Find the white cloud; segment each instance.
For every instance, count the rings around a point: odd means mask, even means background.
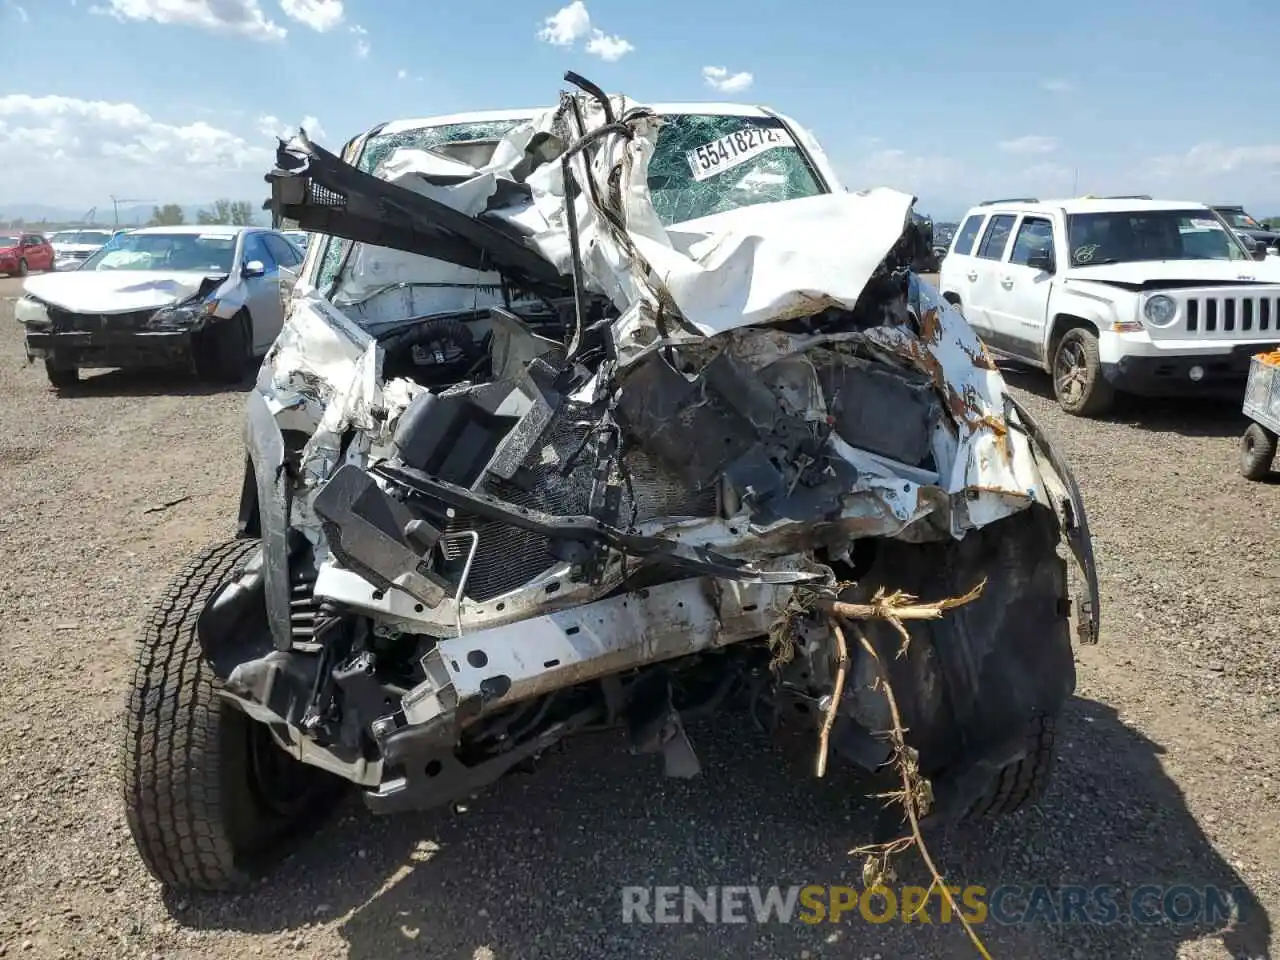
[[[614,62],[635,49],[630,42],[618,36],[607,35],[599,29],[594,29],[591,38],[586,45],[586,51],[608,62]]]
[[[538,32],[538,39],[557,46],[570,47],[576,42],[589,34],[591,29],[590,17],[586,7],[582,0],[574,1],[545,19],[543,28]]]
[[[287,30],[267,17],[258,0],[106,0],[105,6],[91,6],[91,12],[109,15],[121,21],[153,21],[160,24],[192,26],[210,30],[229,33],[260,41],[278,41],[285,38]]]
[[[281,7],[286,16],[306,25],[319,32],[325,32],[340,24],[344,17],[344,5],[342,0],[280,0]]]
[[[1074,84],[1064,79],[1058,78],[1046,78],[1040,82],[1041,88],[1051,93],[1058,94],[1063,94],[1068,93],[1074,90]]]
[[[356,24],[349,27],[350,33],[356,35],[357,39],[354,49],[357,57],[363,59],[368,57],[371,51],[371,47],[368,41],[364,39],[368,33],[367,29],[360,25]]]
[[[319,120],[315,116],[304,116],[300,123],[293,125],[287,124],[274,115],[263,115],[258,117],[256,123],[258,131],[265,137],[276,139],[288,139],[294,135],[299,127],[303,128],[313,141],[326,139],[327,134]]]
[[[9,9],[13,10],[17,18],[20,22],[25,24],[30,22],[30,18],[26,9],[13,0],[4,0],[4,6]]]
[[[702,73],[704,80],[708,86],[720,92],[727,93],[738,93],[749,89],[754,81],[753,74],[745,71],[732,74],[725,67],[713,66],[703,66]]]
[[[402,68],[397,71],[397,78],[400,80],[404,80],[408,78],[408,71]]]
[[[271,165],[273,150],[205,122],[167,122],[155,118],[132,103],[84,100],[68,97],[15,94],[0,97],[0,168],[24,170],[21,198],[76,205],[100,203],[110,194],[149,198],[157,202],[196,203],[220,195],[254,200],[263,195],[262,177]],[[31,155],[41,156],[39,165],[29,164]]]
[[[580,41],[586,39],[585,52],[608,62],[617,61],[635,49],[633,44],[621,36],[606,34],[603,30],[593,27],[590,15],[582,0],[574,1],[545,19],[542,27],[536,35],[540,41],[564,48],[571,48]]]
[[[1214,141],[1195,145],[1183,154],[1166,155],[1154,158],[1151,165],[1153,174],[1162,177],[1203,177],[1208,178],[1250,170],[1267,173],[1280,179],[1280,144],[1229,146]]]
[[[1058,139],[1052,136],[1028,135],[1014,139],[1002,141],[997,144],[998,149],[1004,152],[1019,154],[1037,154],[1050,153],[1056,151],[1060,144]]]
[[[960,164],[952,158],[939,155],[918,155],[899,148],[884,148],[861,157],[843,177],[846,186],[853,190],[884,186],[919,195],[928,188],[952,184],[960,170]]]
[[[303,117],[300,127],[305,130],[309,138],[314,141],[322,140],[327,138],[327,134],[320,122],[316,117],[308,115]]]

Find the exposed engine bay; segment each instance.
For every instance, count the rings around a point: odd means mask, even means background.
[[[204,609],[199,637],[227,696],[296,757],[361,785],[374,810],[416,809],[462,798],[576,732],[625,724],[638,752],[660,753],[668,776],[694,776],[700,765],[683,725],[692,717],[738,701],[768,723],[791,717],[817,725],[830,702],[837,655],[825,618],[805,608],[805,597],[870,598],[880,587],[928,598],[983,591],[944,620],[915,624],[905,656],[886,624],[866,626],[903,693],[906,726],[942,812],[965,813],[999,770],[1024,754],[1027,729],[1058,712],[1074,688],[1066,548],[1086,587],[1076,609],[1080,639],[1097,639],[1096,579],[1086,518],[1072,475],[1027,413],[1008,394],[995,364],[964,319],[911,271],[929,241],[912,218],[912,196],[885,189],[757,203],[665,226],[654,207],[649,168],[665,117],[570,76],[582,90],[483,149],[402,151],[367,174],[300,136],[282,147],[271,180],[275,213],[364,249],[399,251],[441,288],[459,270],[498,275],[487,303],[382,317],[374,324],[301,281],[249,402],[242,535],[262,538],[261,554]],[[831,740],[834,752],[871,771],[886,761],[886,708],[864,655],[855,650]],[[809,136],[767,116],[760,124],[805,161]],[[780,625],[795,656],[777,663]]]

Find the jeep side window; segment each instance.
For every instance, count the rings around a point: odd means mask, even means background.
[[[966,219],[956,236],[952,252],[958,255],[969,255],[984,219],[985,214],[973,214]]]
[[[992,217],[979,247],[977,254],[979,258],[991,260],[1000,260],[1006,247],[1015,219],[1014,215],[997,215]]]
[[[1028,266],[1032,255],[1039,252],[1052,251],[1053,245],[1052,223],[1049,219],[1034,217],[1024,217],[1015,238],[1010,259],[1011,264]]]

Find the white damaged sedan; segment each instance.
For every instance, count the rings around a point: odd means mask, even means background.
[[[556,108],[383,125],[347,145],[340,159],[301,135],[278,149],[272,210],[316,235],[279,336],[248,398],[239,536],[207,548],[173,582],[141,640],[125,740],[126,815],[143,860],[166,885],[217,890],[240,885],[349,783],[380,813],[456,802],[580,732],[623,726],[636,752],[659,755],[666,775],[690,777],[701,769],[686,721],[736,703],[765,723],[800,722],[810,730],[820,776],[830,755],[872,772],[894,758],[883,733],[894,723],[876,665],[885,663],[918,773],[931,783],[929,816],[939,821],[1009,812],[1037,798],[1053,760],[1055,723],[1075,685],[1072,642],[1097,640],[1097,584],[1087,520],[1072,473],[1007,388],[974,332],[910,267],[928,243],[912,218],[913,197],[893,190],[844,191],[810,133],[767,108],[724,104],[642,105],[572,76]],[[884,618],[839,626],[840,610],[872,609],[901,594],[954,603],[938,618],[906,620],[910,643]]]
[[[287,294],[302,254],[277,231],[231,226],[174,226],[145,228],[116,235],[75,270],[28,278],[14,315],[24,325],[27,360],[43,360],[48,378],[56,389],[76,384],[81,368],[125,368],[188,365],[207,378],[232,382],[242,377],[251,358],[263,355],[282,328],[282,294]]]

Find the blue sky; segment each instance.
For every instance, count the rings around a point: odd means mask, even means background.
[[[486,5],[417,0],[0,0],[0,202],[109,207],[109,196],[190,203],[222,196],[261,199],[275,130],[307,121],[314,138],[334,148],[372,123],[393,118],[554,102],[568,68],[642,101],[725,99],[769,104],[814,130],[849,186],[888,185],[915,192],[925,212],[954,217],[973,201],[992,196],[1127,192],[1244,203],[1262,216],[1280,213],[1280,2],[1251,0],[1217,3],[1076,0],[1071,4],[1003,0],[977,5],[925,0],[864,5],[815,0],[654,0],[504,1]]]

